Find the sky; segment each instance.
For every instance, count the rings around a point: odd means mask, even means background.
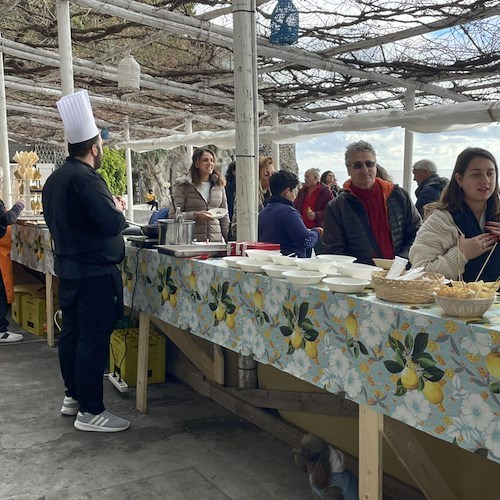
[[[384,130],[365,132],[337,132],[311,140],[302,142],[296,144],[296,155],[299,168],[299,179],[303,181],[305,171],[309,168],[318,168],[321,173],[327,170],[332,170],[335,174],[340,185],[348,178],[344,160],[345,146],[360,139],[370,142],[376,150],[378,163],[388,170],[394,182],[402,185],[403,177],[404,132],[401,127]],[[468,129],[463,131],[428,134],[414,133],[413,163],[424,158],[430,159],[436,163],[439,175],[449,178],[453,169],[456,158],[461,151],[467,147],[481,147],[490,151],[500,163],[500,124],[495,123],[486,127]],[[412,195],[417,185],[412,183]]]

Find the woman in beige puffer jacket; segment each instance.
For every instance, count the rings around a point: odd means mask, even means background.
[[[196,220],[194,239],[201,242],[207,241],[216,242],[227,240],[229,225],[229,218],[227,214],[220,219],[214,219],[207,211],[218,207],[227,211],[227,201],[224,187],[225,181],[215,167],[216,158],[214,152],[208,149],[200,148],[194,152],[189,174],[174,180],[173,193],[169,213],[169,218],[175,218],[176,207],[180,208],[185,220]]]

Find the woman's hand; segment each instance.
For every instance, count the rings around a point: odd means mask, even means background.
[[[484,233],[467,239],[464,235],[459,235],[459,248],[462,253],[469,261],[485,253],[490,251],[495,243],[499,239],[495,234]]]
[[[500,239],[500,222],[491,221],[487,221],[486,224],[485,228],[491,235],[495,235],[497,238],[497,240]]]
[[[194,213],[196,214],[195,216],[197,221],[204,221],[213,220],[213,218],[211,214],[209,212],[205,211],[199,211]]]

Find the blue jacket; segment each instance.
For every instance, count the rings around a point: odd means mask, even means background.
[[[306,258],[306,249],[314,247],[320,237],[320,232],[316,227],[310,230],[306,228],[299,212],[294,208],[292,203],[286,199],[280,196],[271,196],[268,203],[259,214],[258,240],[262,242],[279,243],[281,247],[281,253],[285,255],[295,253],[297,257]]]

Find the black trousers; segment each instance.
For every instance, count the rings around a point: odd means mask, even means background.
[[[80,406],[80,411],[95,414],[101,413],[105,408],[103,402],[103,376],[109,354],[109,342],[112,331],[117,320],[117,300],[121,300],[116,291],[116,279],[110,275],[106,275],[75,280],[60,279],[59,299],[63,317],[63,323],[62,334],[58,344],[61,373],[66,387],[66,395],[78,399]]]

